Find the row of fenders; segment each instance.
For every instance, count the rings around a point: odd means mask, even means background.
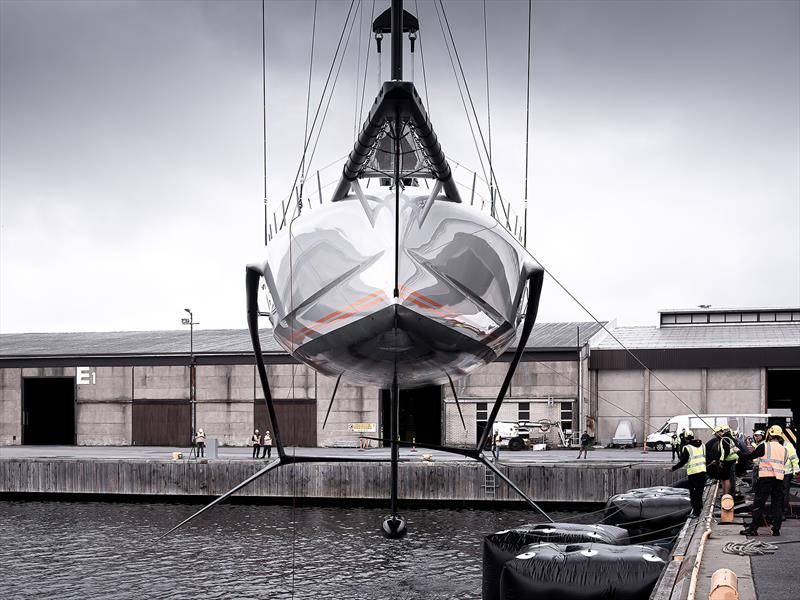
[[[483,600],[640,600],[648,598],[666,564],[675,537],[692,511],[688,491],[683,488],[637,488],[608,499],[602,520],[596,524],[560,523],[541,523],[525,525],[486,536],[483,545]]]

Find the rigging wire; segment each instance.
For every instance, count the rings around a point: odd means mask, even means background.
[[[337,46],[315,114],[311,127],[311,132],[305,141],[303,151],[303,162],[305,159],[306,153],[321,109],[336,62],[339,56],[339,53],[350,19],[355,0],[351,0],[350,4]],[[280,225],[281,229],[286,223],[286,218],[288,207],[291,203],[291,199],[298,181],[301,169],[302,162],[298,167],[294,180],[287,198],[288,200],[282,210],[282,219]]]
[[[350,25],[350,27],[347,38],[336,73],[322,118],[310,156],[308,163],[310,165],[313,160],[317,148],[330,106],[335,88],[341,71],[354,27],[356,21],[354,18]]]
[[[668,386],[635,354],[620,341],[618,337],[611,332],[606,325],[600,322],[595,315],[568,290],[526,247],[525,252],[552,278],[554,282],[596,322],[639,365],[694,415],[711,428],[707,421],[702,417],[672,389]],[[443,0],[438,0],[442,13],[459,67],[464,84],[484,149],[488,156],[488,151],[471,95],[460,58],[444,7]],[[497,193],[502,207],[506,211],[493,168],[490,162],[489,168],[492,179],[497,187]]]
[[[445,44],[456,81],[462,103],[467,119],[470,130],[484,177],[484,181],[488,181],[489,176],[486,171],[482,155],[480,151],[470,115],[466,105],[466,101],[463,92],[461,84],[456,71],[455,64],[447,38],[438,5],[434,0],[434,4]]]
[[[658,428],[653,426],[651,421],[630,412],[618,405],[608,400],[599,394],[599,391],[595,391],[598,399],[602,400],[611,406],[616,408],[627,415],[640,421],[652,431],[656,431]],[[582,390],[591,394],[591,389],[566,375],[554,369],[547,364],[541,361],[536,361],[536,363],[551,371],[551,372],[560,376],[575,385],[580,387]]]
[[[488,54],[488,40],[487,25],[486,0],[483,0],[483,14],[485,62],[486,84],[487,114],[488,144],[488,160],[491,172],[492,166],[492,144],[491,123],[490,90],[489,79],[490,81]],[[492,182],[490,182],[490,191],[491,213],[493,218],[495,215],[495,208],[494,187]]]
[[[317,0],[314,0],[314,8],[312,22],[311,44],[309,66],[306,105],[304,133],[303,139],[308,138],[308,125],[310,105],[310,99],[312,79],[315,39],[317,11]],[[300,186],[299,198],[302,199],[302,195],[305,179],[305,170],[306,164],[304,151],[301,165]]]
[[[478,117],[465,74],[463,68],[451,28],[447,17],[445,8],[442,0],[438,0],[447,29],[459,69],[469,101],[484,151],[488,157],[489,154],[488,149]],[[505,214],[508,228],[510,228],[510,224],[508,221],[508,210],[505,205],[491,162],[489,164],[490,180],[494,182],[498,198]]]
[[[529,141],[530,119],[531,60],[532,15],[532,0],[528,0],[528,32],[527,55],[527,82],[526,105],[526,121],[525,144],[525,166],[524,189],[524,208],[523,231],[523,246],[527,247],[527,238],[528,220],[527,216],[528,204],[528,185],[529,163]]]
[[[367,50],[366,61],[362,86],[361,97],[359,105],[358,123],[363,123],[363,108],[365,96],[365,90],[369,65],[371,49],[372,45],[370,41],[372,29],[372,23],[374,22],[375,4],[375,0],[372,1],[372,9],[370,19],[370,26],[367,32]],[[378,56],[378,60],[380,60],[380,56]]]
[[[361,35],[357,35],[358,39],[358,47],[357,56],[355,64],[356,70],[354,79],[355,85],[354,108],[353,135],[354,140],[358,134],[359,112],[359,86],[361,59],[362,37]],[[358,20],[360,29],[363,29],[363,1],[359,0],[358,14],[359,14]]]
[[[264,241],[265,247],[268,243],[268,217],[267,194],[267,129],[266,120],[267,116],[266,103],[266,32],[265,9],[265,0],[261,0],[261,7],[262,33],[262,111],[263,133],[263,193],[264,215]]]
[[[420,52],[423,76],[423,81],[425,93],[425,104],[429,119],[430,119],[430,104],[429,99],[425,65],[423,48],[421,36],[421,29],[417,33]],[[420,13],[418,4],[417,0],[414,0],[418,20],[420,20]]]
[[[523,249],[562,290],[612,338],[627,354],[661,385],[669,392],[695,416],[699,418],[710,430],[714,428],[673,390],[665,383],[632,351],[620,341],[618,337],[603,323],[571,292],[553,274],[540,260],[533,255],[529,249],[525,248]]]

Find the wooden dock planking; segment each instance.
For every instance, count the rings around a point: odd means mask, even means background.
[[[130,495],[207,496],[220,495],[265,466],[266,462],[241,460],[211,460],[206,464],[188,460],[28,459],[0,459],[0,492]],[[535,500],[543,502],[603,503],[612,495],[632,488],[669,485],[679,478],[661,465],[644,463],[627,465],[593,463],[589,469],[583,464],[499,464],[501,470]],[[388,463],[333,463],[302,463],[281,468],[271,472],[238,493],[243,496],[328,498],[333,499],[383,499],[387,497],[390,482]],[[416,500],[486,501],[484,467],[476,463],[464,462],[433,463],[417,461],[399,464],[399,492],[401,498]],[[499,480],[494,501],[519,501],[517,495]]]

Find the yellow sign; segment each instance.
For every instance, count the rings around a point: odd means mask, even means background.
[[[363,433],[376,433],[377,428],[375,423],[349,423],[349,429],[354,432]]]

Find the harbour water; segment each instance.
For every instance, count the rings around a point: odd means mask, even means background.
[[[0,586],[3,598],[115,599],[166,598],[208,599],[231,598],[283,600],[292,598],[381,600],[392,599],[413,600],[480,599],[481,543],[485,534],[527,522],[542,521],[542,517],[528,510],[418,509],[401,511],[409,523],[410,536],[396,542],[382,538],[378,529],[386,510],[379,508],[305,507],[265,505],[221,505],[159,543],[155,538],[199,508],[189,504],[13,501],[0,501]],[[599,514],[551,513],[551,517],[579,522],[595,522]]]

